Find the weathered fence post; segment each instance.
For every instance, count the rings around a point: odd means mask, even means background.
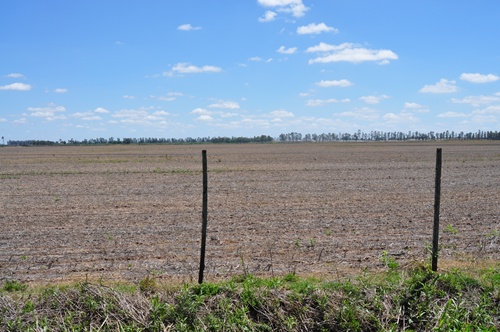
[[[436,155],[436,162],[435,185],[434,213],[433,237],[432,254],[432,271],[437,271],[438,256],[439,252],[438,246],[439,234],[439,224],[440,204],[441,182],[442,155],[442,149],[438,147]]]
[[[208,206],[208,184],[207,157],[206,150],[202,150],[202,155],[203,180],[203,192],[202,215],[202,227],[201,250],[200,259],[199,274],[198,283],[201,284],[203,283],[203,277],[205,265],[205,258],[206,238],[207,228]]]

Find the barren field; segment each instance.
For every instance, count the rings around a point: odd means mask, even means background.
[[[292,272],[304,275],[330,275],[336,277],[352,273],[383,268],[383,257],[393,259],[401,265],[429,259],[432,230],[436,147],[443,148],[442,194],[441,198],[440,263],[450,265],[483,260],[500,260],[500,144],[492,142],[374,143],[335,143],[214,145],[134,145],[62,147],[0,147],[0,278],[34,282],[63,282],[86,278],[137,281],[149,275],[159,278],[186,281],[197,280],[200,248],[202,192],[201,151],[206,148],[208,154],[209,212],[205,279],[210,280],[247,272],[262,275],[280,275]]]

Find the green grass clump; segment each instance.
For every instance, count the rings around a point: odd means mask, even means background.
[[[398,270],[396,266],[388,266],[388,270],[381,274],[365,273],[353,280],[333,281],[315,278],[305,278],[290,274],[281,277],[261,278],[249,274],[218,283],[206,283],[167,289],[150,277],[145,277],[134,287],[96,285],[86,282],[70,286],[52,286],[41,289],[32,289],[19,282],[5,282],[0,289],[0,331],[193,331],[197,330],[212,331],[302,331],[306,330],[319,331],[497,331],[500,327],[500,266],[494,266],[482,271],[475,271],[474,276],[459,270],[437,273],[423,267],[417,267],[410,270]]]

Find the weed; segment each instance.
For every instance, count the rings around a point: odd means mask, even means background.
[[[444,230],[444,232],[446,232],[452,234],[457,234],[458,232],[459,231],[455,228],[454,228],[452,224],[448,224]]]
[[[399,263],[392,257],[390,257],[388,253],[384,250],[381,255],[380,259],[383,264],[390,270],[393,271],[398,269],[399,265]]]
[[[148,275],[149,276],[147,276],[139,281],[139,288],[141,292],[148,293],[153,293],[156,289],[157,287],[156,280],[152,277]]]
[[[98,331],[163,331],[167,330],[184,331],[302,331],[306,330],[319,331],[497,331],[500,327],[500,270],[496,265],[486,270],[476,271],[481,278],[473,278],[458,270],[442,273],[433,272],[421,265],[409,270],[390,270],[381,274],[365,273],[352,281],[332,282],[289,274],[282,277],[260,278],[249,274],[218,283],[204,283],[200,285],[186,285],[181,288],[165,290],[150,276],[142,279],[138,286],[126,287],[121,285],[122,292],[103,285],[94,285],[86,282],[71,286],[59,287],[53,286],[36,291],[30,289],[29,293],[0,294],[0,330],[4,331]],[[381,260],[390,263],[391,258],[386,252],[381,254]],[[141,285],[148,291],[152,283],[156,292],[144,292]],[[21,284],[10,282],[11,287]]]
[[[8,292],[17,292],[26,290],[28,286],[18,281],[14,280],[7,280],[4,284],[3,289]]]

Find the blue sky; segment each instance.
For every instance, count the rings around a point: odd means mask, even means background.
[[[454,0],[431,1],[371,0],[162,0],[89,0],[83,1],[53,0],[3,0],[0,5],[0,134],[7,140],[39,139],[60,140],[108,137],[163,137],[167,138],[270,135],[274,137],[289,132],[312,133],[370,131],[455,131],[500,130],[500,2],[495,0],[476,1]]]

